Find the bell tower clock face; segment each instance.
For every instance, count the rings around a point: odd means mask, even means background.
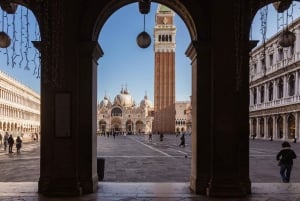
[[[163,24],[167,24],[168,20],[165,16],[163,19]]]

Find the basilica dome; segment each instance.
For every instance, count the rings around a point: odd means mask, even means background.
[[[107,107],[111,107],[112,104],[111,103],[108,97],[105,95],[104,99],[100,102],[100,108]]]
[[[144,98],[140,103],[140,107],[143,108],[150,108],[148,107],[152,108],[153,106],[152,102],[148,99],[147,95],[145,95]]]
[[[121,94],[116,95],[114,99],[114,104],[117,105],[124,107],[134,107],[135,105],[135,103],[133,97],[132,97],[127,89],[123,90],[123,88],[120,93]]]

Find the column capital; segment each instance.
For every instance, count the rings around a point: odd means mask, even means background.
[[[191,59],[192,61],[196,59],[197,53],[199,53],[199,51],[208,51],[206,50],[210,49],[210,44],[206,41],[198,41],[194,40],[193,42],[192,40],[188,47],[185,53],[185,55]]]
[[[92,55],[93,59],[96,61],[101,57],[102,57],[104,53],[102,49],[97,41],[88,41],[84,42],[81,42],[80,46],[80,50],[82,53],[82,55]]]

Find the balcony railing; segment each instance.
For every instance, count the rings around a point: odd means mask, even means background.
[[[289,105],[300,103],[300,95],[296,95],[294,96],[285,97],[283,98],[274,100],[265,102],[263,103],[259,103],[254,105],[250,105],[249,107],[249,111],[251,112],[261,110],[277,107]]]

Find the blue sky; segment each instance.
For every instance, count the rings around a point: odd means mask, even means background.
[[[141,101],[146,93],[149,99],[153,101],[154,97],[154,62],[153,39],[153,31],[155,23],[155,13],[157,9],[157,4],[152,2],[150,13],[146,15],[145,25],[145,29],[152,38],[152,43],[148,48],[144,49],[139,48],[136,43],[136,37],[144,28],[143,24],[144,20],[143,15],[139,13],[137,2],[123,7],[112,14],[105,24],[100,33],[99,38],[99,43],[104,52],[104,56],[98,60],[98,100],[102,100],[105,94],[109,96],[111,100],[120,92],[121,88],[127,86],[137,104]],[[9,33],[10,37],[18,40],[15,44],[15,52],[12,51],[13,44],[7,49],[0,49],[0,70],[5,72],[36,91],[40,93],[40,80],[34,70],[39,64],[38,59],[34,59],[38,56],[34,48],[29,42],[28,56],[25,53],[27,41],[37,40],[39,36],[35,20],[29,10],[28,17],[29,22],[28,27],[29,38],[26,38],[27,32],[27,25],[24,21],[27,17],[25,8],[19,7],[14,22],[12,15],[4,17],[0,8],[0,32],[2,28]],[[175,25],[177,29],[176,38],[176,101],[183,101],[188,100],[191,93],[191,61],[185,56],[185,52],[190,42],[190,37],[187,29],[184,23],[177,14],[175,16]],[[277,14],[272,5],[268,5],[267,39],[278,31],[277,24]],[[253,22],[251,33],[251,39],[262,41],[260,13],[258,12]],[[293,11],[294,19],[300,15],[299,3],[294,2]],[[19,44],[21,39],[21,32],[25,35],[22,40],[23,44],[20,48]],[[12,59],[13,53],[15,56],[15,64],[12,68]],[[15,25],[15,37],[13,34],[13,21]],[[23,70],[28,65],[31,70]],[[20,23],[22,15],[23,23]],[[8,28],[6,24],[11,24]],[[292,21],[291,17],[288,21]]]

